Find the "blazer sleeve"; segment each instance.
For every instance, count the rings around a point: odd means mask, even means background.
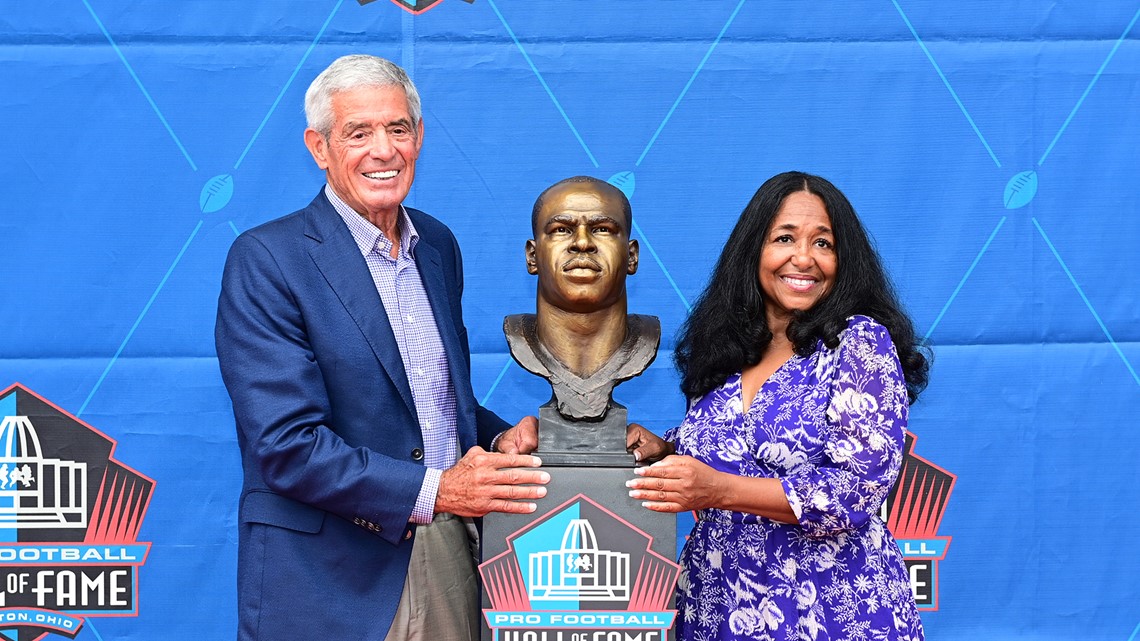
[[[343,517],[395,544],[400,541],[426,472],[422,465],[384,455],[369,448],[349,445],[330,425],[332,417],[328,391],[309,338],[304,317],[285,270],[260,238],[246,233],[235,241],[225,265],[215,333],[217,352],[223,380],[231,396],[246,473],[247,492],[263,482],[266,490]]]

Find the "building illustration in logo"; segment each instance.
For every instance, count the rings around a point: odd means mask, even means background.
[[[681,566],[651,549],[653,538],[583,494],[579,494],[506,538],[507,550],[478,566],[491,607],[483,611],[493,637],[501,641],[525,640],[540,632],[549,640],[577,638],[639,638],[646,641],[667,639],[676,611],[669,608]]]
[[[0,393],[0,641],[38,641],[50,633],[73,639],[83,627],[86,616],[138,616],[138,569],[144,564],[151,544],[136,541],[155,483],[113,458],[116,442],[17,383]]]
[[[587,599],[592,600],[625,600],[629,598],[630,582],[629,572],[630,554],[598,549],[595,532],[587,519],[572,519],[564,532],[560,549],[530,554],[529,562],[529,596],[531,600]]]
[[[881,515],[901,548],[910,576],[912,591],[919,609],[923,611],[934,611],[938,609],[938,562],[944,559],[951,540],[950,536],[938,536],[937,532],[957,477],[913,453],[916,437],[907,431],[904,449],[904,457],[898,479],[883,506]]]
[[[5,416],[0,424],[0,529],[25,528],[62,528],[85,527],[87,523],[86,498],[87,480],[85,463],[42,457],[38,435],[28,416]]]

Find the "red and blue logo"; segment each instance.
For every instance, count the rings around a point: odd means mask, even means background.
[[[0,639],[7,641],[36,641],[51,633],[74,639],[87,617],[138,616],[138,569],[144,564],[151,545],[136,540],[155,487],[154,481],[114,459],[115,441],[17,383],[0,393]]]
[[[957,476],[912,453],[917,437],[908,431],[905,438],[904,457],[898,479],[883,507],[883,517],[902,551],[910,576],[912,591],[920,611],[934,611],[938,610],[938,565],[945,557],[952,537],[937,534]]]
[[[432,8],[438,5],[441,0],[390,0],[395,4],[401,8],[413,14],[417,15],[423,13]],[[376,0],[358,0],[360,5],[368,4]],[[475,0],[463,0],[469,4],[473,3]]]
[[[495,641],[571,641],[575,639],[636,639],[640,641],[663,641],[677,614],[669,607],[681,566],[651,550],[652,537],[581,493],[538,520],[507,537],[508,550],[478,566],[492,607],[483,611]]]

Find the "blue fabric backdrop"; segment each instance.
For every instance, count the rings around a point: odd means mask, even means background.
[[[423,94],[426,140],[410,202],[452,226],[464,250],[474,387],[486,405],[513,420],[547,399],[548,387],[510,362],[500,328],[503,315],[533,310],[534,283],[522,263],[530,206],[540,189],[569,175],[622,176],[632,198],[643,267],[630,282],[631,311],[660,316],[666,340],[651,370],[616,390],[632,417],[660,432],[679,421],[685,408],[671,363],[673,338],[741,209],[764,178],[794,168],[825,175],[847,193],[873,234],[908,310],[937,353],[930,386],[911,414],[917,454],[958,478],[937,533],[953,540],[938,568],[937,609],[923,613],[929,639],[1136,639],[1140,625],[1137,404],[1140,399],[1140,250],[1140,35],[1138,2],[878,0],[874,2],[595,0],[444,0],[418,16],[386,1],[322,0],[151,2],[124,0],[7,1],[0,11],[0,80],[3,299],[0,388],[19,382],[117,441],[116,457],[157,482],[138,540],[153,543],[140,574],[137,617],[89,618],[79,640],[232,639],[235,625],[236,502],[240,476],[232,417],[213,351],[212,330],[223,257],[237,233],[306,204],[323,182],[302,143],[302,96],[310,80],[338,55],[360,51],[388,57],[409,69]]]

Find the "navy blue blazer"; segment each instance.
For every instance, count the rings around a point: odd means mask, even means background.
[[[423,443],[410,388],[392,329],[365,262],[348,229],[321,191],[308,207],[243,233],[233,244],[225,265],[215,335],[221,374],[232,399],[244,476],[239,512],[238,597],[240,641],[323,638],[381,641],[390,627],[404,583],[416,529],[407,522],[424,479]],[[462,452],[477,444],[488,447],[493,435],[510,426],[477,404],[471,387],[469,347],[461,310],[462,268],[459,248],[448,227],[420,211],[407,209],[420,237],[414,254],[448,359],[457,398],[457,427]]]

